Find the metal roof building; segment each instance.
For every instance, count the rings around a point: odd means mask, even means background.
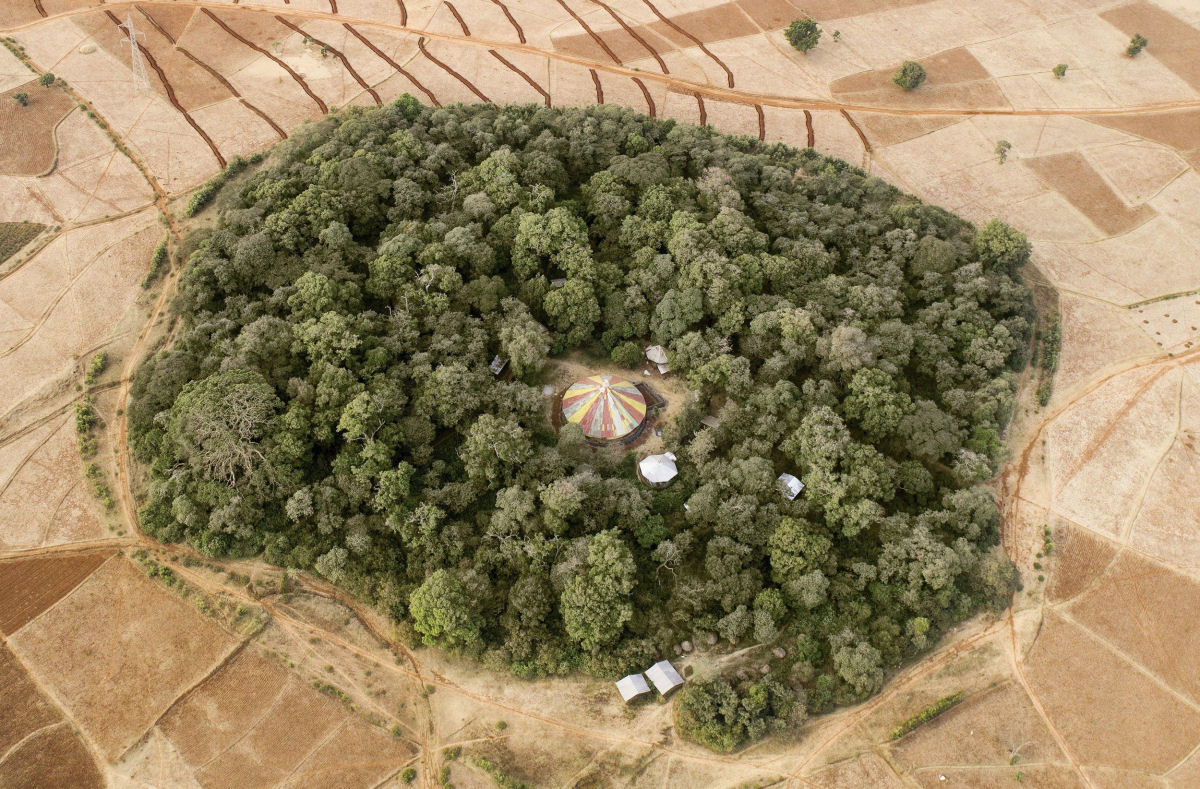
[[[647,669],[645,674],[651,681],[660,694],[666,695],[678,686],[684,684],[684,680],[669,661],[662,660]]]
[[[581,379],[572,384],[565,392],[562,399],[562,415],[565,420],[579,424],[587,438],[604,441],[621,439],[638,429],[646,419],[647,405],[642,393],[631,381],[608,375],[598,375]]]
[[[805,485],[795,476],[785,472],[779,475],[777,479],[776,486],[783,495],[790,500],[794,500],[804,489]]]
[[[650,688],[642,674],[638,673],[625,676],[621,680],[617,681],[616,686],[624,701],[628,702],[632,699],[642,694],[649,692]]]

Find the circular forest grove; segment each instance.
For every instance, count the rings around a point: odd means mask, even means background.
[[[173,342],[139,369],[129,409],[131,444],[151,476],[138,514],[145,532],[163,541],[187,541],[208,555],[249,556],[313,571],[380,606],[417,637],[526,677],[580,671],[608,677],[643,668],[681,643],[754,646],[745,664],[693,676],[675,705],[682,733],[723,750],[879,690],[886,670],[928,649],[948,627],[983,608],[1002,609],[1017,580],[999,545],[999,514],[985,481],[997,471],[1019,371],[1027,360],[1034,306],[1017,273],[1030,254],[1025,237],[997,220],[979,229],[830,157],[602,106],[583,109],[476,105],[430,109],[407,97],[377,110],[350,109],[296,132],[227,198],[216,224],[189,259],[175,303],[181,325]],[[548,361],[566,356],[642,378],[642,348],[662,344],[684,399],[661,424],[663,446],[678,457],[679,476],[659,490],[640,482],[628,447],[593,447],[577,424],[552,418],[556,400],[543,392]],[[807,487],[790,501],[775,484],[780,473],[795,474]],[[496,355],[509,363],[503,376],[488,369]]]

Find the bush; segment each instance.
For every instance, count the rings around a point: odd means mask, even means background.
[[[152,255],[150,267],[147,272],[141,283],[142,287],[146,287],[158,277],[168,259],[168,245],[170,233],[166,232],[154,250]]]
[[[1052,70],[1053,75],[1057,78],[1060,79],[1064,78],[1066,73],[1068,69],[1068,65],[1064,63],[1060,63],[1055,66]]]
[[[93,356],[88,366],[85,378],[85,383],[90,386],[94,384],[98,378],[105,370],[108,364],[108,354],[106,350],[102,350]]]
[[[999,140],[995,147],[995,152],[998,157],[1001,164],[1006,163],[1008,152],[1012,149],[1012,144],[1006,140]]]
[[[627,368],[636,368],[642,360],[643,356],[642,348],[636,343],[632,342],[624,342],[613,348],[610,357],[614,363]]]
[[[18,92],[13,94],[12,93],[12,98],[19,104],[22,106],[28,106],[28,94],[25,92]]]
[[[818,44],[822,31],[816,22],[808,17],[803,19],[792,21],[785,31],[785,36],[791,45],[800,52],[806,53]]]
[[[937,717],[964,700],[966,692],[961,691],[942,698],[898,725],[891,731],[890,736],[892,740],[898,739],[923,724]]]
[[[54,84],[56,78],[53,73],[48,72],[41,75],[38,80],[40,85],[44,87],[48,87]]]
[[[401,780],[404,784],[411,784],[415,780],[417,773],[416,769],[412,767],[407,767],[402,771],[400,776]]]
[[[1148,44],[1148,40],[1140,33],[1136,33],[1131,39],[1130,43],[1124,52],[1131,58],[1139,54]]]
[[[925,81],[926,77],[926,73],[923,67],[919,63],[912,61],[905,61],[899,69],[894,74],[892,79],[894,83],[906,91],[913,90]]]

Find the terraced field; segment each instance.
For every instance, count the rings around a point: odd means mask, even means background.
[[[5,596],[0,663],[7,708],[29,711],[0,730],[0,784],[97,786],[317,785],[399,786],[407,768],[432,787],[445,764],[455,786],[489,786],[479,755],[535,786],[980,786],[1189,787],[1200,785],[1200,690],[1194,645],[1200,640],[1200,511],[1197,501],[1200,323],[1200,8],[1186,0],[992,0],[452,0],[143,0],[11,0],[0,5],[0,92],[29,91],[32,105],[0,112],[0,222],[45,225],[0,263],[0,586]],[[177,241],[185,195],[236,157],[267,148],[332,108],[385,103],[407,92],[432,105],[479,101],[571,105],[599,102],[833,154],[976,222],[999,216],[1035,242],[1033,282],[1054,286],[1061,317],[1061,347],[1049,401],[1039,409],[1031,392],[1011,432],[1012,458],[995,484],[1004,506],[1004,546],[1022,570],[1023,589],[1003,619],[971,621],[863,705],[810,721],[797,740],[771,740],[735,755],[717,756],[676,738],[668,705],[625,711],[607,683],[582,679],[522,682],[398,643],[384,618],[313,578],[287,578],[257,562],[218,563],[148,544],[136,530],[122,415],[130,370],[162,337],[174,273],[143,290],[152,250],[167,232]],[[72,422],[87,359],[104,348],[111,363],[91,392],[101,417],[94,460],[80,458]],[[803,9],[827,30],[818,47],[804,56],[789,48],[781,29]],[[966,701],[896,742],[891,727],[944,695],[962,690]],[[925,64],[929,82],[909,94],[894,89],[889,74],[906,58]],[[126,20],[137,28],[151,90],[136,91],[130,67]],[[112,510],[94,498],[86,462],[112,492]],[[50,70],[67,83],[35,94],[37,75]],[[1151,41],[1136,59],[1122,52],[1135,31]],[[1005,163],[995,153],[1001,139],[1012,144]],[[462,747],[463,757],[445,762],[444,748]]]

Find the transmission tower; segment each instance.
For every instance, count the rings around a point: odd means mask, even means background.
[[[137,37],[146,35],[135,29],[131,13],[129,13],[125,22],[119,26],[125,29],[128,37],[122,41],[130,46],[131,56],[131,65],[135,89],[140,93],[147,93],[151,91],[150,82],[145,68]]]

